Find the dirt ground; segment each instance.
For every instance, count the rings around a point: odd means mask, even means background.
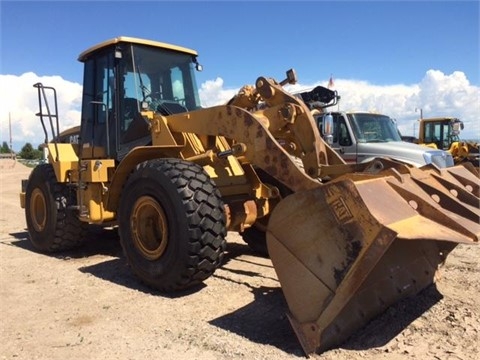
[[[1,234],[0,251],[0,359],[50,360],[83,359],[292,359],[305,357],[285,314],[287,307],[270,260],[255,256],[237,235],[230,232],[228,252],[224,265],[197,290],[172,296],[161,295],[141,285],[128,269],[115,231],[95,229],[85,246],[75,251],[56,255],[43,255],[35,252],[29,244],[23,210],[19,205],[20,179],[28,176],[30,169],[2,159],[0,167],[0,230]],[[341,346],[314,357],[320,359],[439,359],[443,360],[478,359],[480,331],[480,246],[458,246],[447,260],[440,281],[415,297],[400,302],[375,319]]]

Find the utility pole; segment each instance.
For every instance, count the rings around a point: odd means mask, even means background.
[[[11,155],[12,159],[16,157],[13,154],[12,136],[12,118],[10,112],[8,112],[8,129],[10,136],[10,157]]]
[[[420,113],[420,120],[423,119],[423,109],[421,108],[415,108],[415,112],[417,112],[418,109]]]
[[[420,113],[420,119],[416,121],[419,121],[423,119],[423,109],[421,108],[415,108],[415,111],[416,113],[418,109]],[[417,134],[416,136],[416,131],[415,126],[416,128],[416,122],[414,122],[413,129],[414,134],[413,134],[416,138]]]
[[[10,148],[10,152],[12,156],[13,159],[13,152],[12,141],[12,137],[11,120],[11,114],[9,111],[9,132]]]

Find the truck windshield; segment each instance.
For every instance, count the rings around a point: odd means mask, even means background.
[[[132,45],[130,54],[126,62],[126,68],[124,74],[124,81],[125,97],[129,98],[133,98],[140,102],[146,103],[151,110],[163,112],[168,110],[173,113],[194,110],[200,107],[200,102],[195,77],[195,64],[191,55],[173,51],[166,49],[162,49],[139,45]]]
[[[352,125],[353,131],[358,142],[378,142],[401,141],[401,138],[398,130],[393,120],[388,116],[377,114],[358,113],[356,114],[348,114],[348,116]]]

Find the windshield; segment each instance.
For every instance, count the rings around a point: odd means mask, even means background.
[[[135,99],[145,108],[163,113],[164,115],[198,109],[200,104],[195,78],[195,64],[191,55],[176,52],[166,49],[162,49],[139,45],[131,45],[131,56],[126,62],[126,67],[124,71],[124,85],[125,97]]]
[[[384,115],[376,114],[358,113],[360,114],[349,114],[349,116],[355,136],[358,142],[377,142],[402,141],[398,130],[393,120],[389,117]]]

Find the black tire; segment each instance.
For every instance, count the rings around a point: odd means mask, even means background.
[[[243,233],[241,233],[242,238],[244,242],[248,245],[250,249],[258,255],[267,258],[269,258],[268,250],[266,240],[266,233],[264,229],[260,229],[255,222],[255,224],[252,227],[245,229]]]
[[[125,255],[132,270],[145,284],[161,291],[168,292],[182,290],[200,283],[209,277],[221,265],[226,247],[226,224],[224,208],[220,193],[213,182],[201,166],[178,159],[156,159],[140,163],[128,179],[123,191],[118,214],[120,239]]]
[[[86,236],[88,224],[81,222],[73,211],[67,208],[70,205],[76,205],[76,197],[65,184],[57,182],[53,168],[51,164],[42,164],[35,167],[31,172],[26,189],[26,200],[25,209],[26,219],[30,240],[35,249],[45,253],[56,252],[71,249],[80,245]]]

